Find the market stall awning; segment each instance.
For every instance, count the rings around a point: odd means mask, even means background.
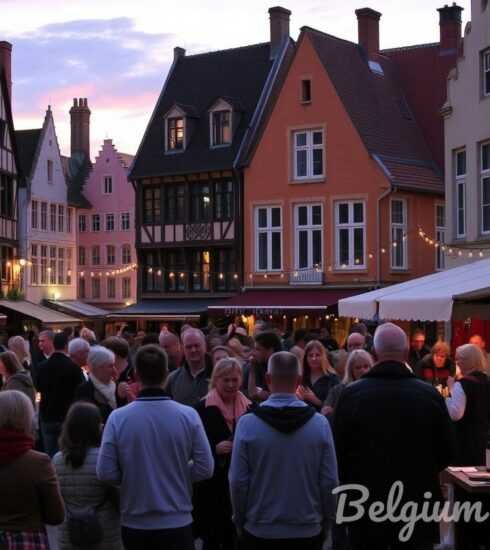
[[[431,321],[449,321],[453,316],[455,307],[463,306],[466,316],[471,315],[471,310],[467,307],[469,303],[473,302],[476,309],[475,301],[490,299],[490,258],[432,274],[356,296],[342,299],[339,303],[339,315],[346,317],[356,317],[364,319],[371,319],[377,317],[381,319]]]
[[[166,299],[144,300],[120,310],[114,311],[108,314],[106,318],[113,320],[133,320],[137,319],[148,320],[186,320],[198,319],[203,314],[207,313],[209,305],[215,303],[216,300],[208,299],[176,298],[174,299]]]
[[[87,318],[104,318],[110,311],[82,302],[77,300],[48,300],[45,304],[54,309],[68,312]]]
[[[241,313],[269,313],[289,311],[293,312],[324,311],[329,307],[335,305],[341,299],[359,292],[359,289],[271,289],[265,288],[248,290],[231,298],[209,306],[209,311],[222,311],[226,314]]]
[[[43,325],[51,327],[63,325],[73,325],[78,324],[81,322],[79,318],[73,317],[46,307],[23,300],[0,300],[0,308],[20,314],[40,321]]]

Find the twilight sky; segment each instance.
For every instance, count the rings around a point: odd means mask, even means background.
[[[423,0],[249,0],[242,2],[235,0],[184,0],[179,2],[163,0],[0,0],[0,39],[13,42],[13,103],[16,129],[41,127],[48,103],[52,105],[61,151],[69,154],[69,110],[74,97],[87,97],[91,112],[91,153],[94,158],[105,138],[112,138],[119,151],[135,154],[172,60],[174,46],[183,46],[189,54],[269,41],[268,7],[281,5],[291,10],[291,36],[296,40],[301,26],[308,25],[345,39],[357,41],[357,24],[354,9],[367,6],[382,12],[380,35],[381,48],[439,41],[438,9],[447,1]],[[470,0],[463,0],[457,3],[463,7],[463,27],[470,18]]]

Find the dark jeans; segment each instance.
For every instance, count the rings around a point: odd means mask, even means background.
[[[434,547],[434,545],[430,543],[403,543],[399,542],[394,544],[384,545],[367,543],[362,545],[353,545],[352,548],[354,550],[432,550]]]
[[[324,536],[323,534],[310,538],[284,539],[266,539],[258,538],[244,531],[241,543],[240,550],[322,550],[324,540]]]
[[[181,528],[156,530],[148,530],[134,529],[122,526],[122,539],[125,550],[194,550],[194,542],[192,532],[192,524]]]
[[[61,433],[62,427],[62,422],[58,422],[46,421],[40,419],[40,427],[43,447],[45,452],[52,458],[59,450],[58,440]]]

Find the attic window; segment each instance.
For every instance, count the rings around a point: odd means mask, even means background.
[[[212,146],[218,146],[229,145],[231,142],[231,110],[219,110],[211,112],[212,136]]]
[[[311,80],[309,79],[303,79],[301,82],[301,100],[303,103],[307,103],[311,102]]]
[[[370,70],[375,74],[382,76],[384,76],[384,72],[379,62],[372,61],[371,60],[368,62]]]
[[[183,117],[176,117],[172,118],[167,118],[167,151],[178,151],[183,150],[184,146],[184,121]]]

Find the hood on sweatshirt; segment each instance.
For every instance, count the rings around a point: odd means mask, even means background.
[[[260,406],[251,412],[273,428],[283,433],[293,433],[303,426],[315,415],[316,411],[312,406],[290,406],[282,407]]]

